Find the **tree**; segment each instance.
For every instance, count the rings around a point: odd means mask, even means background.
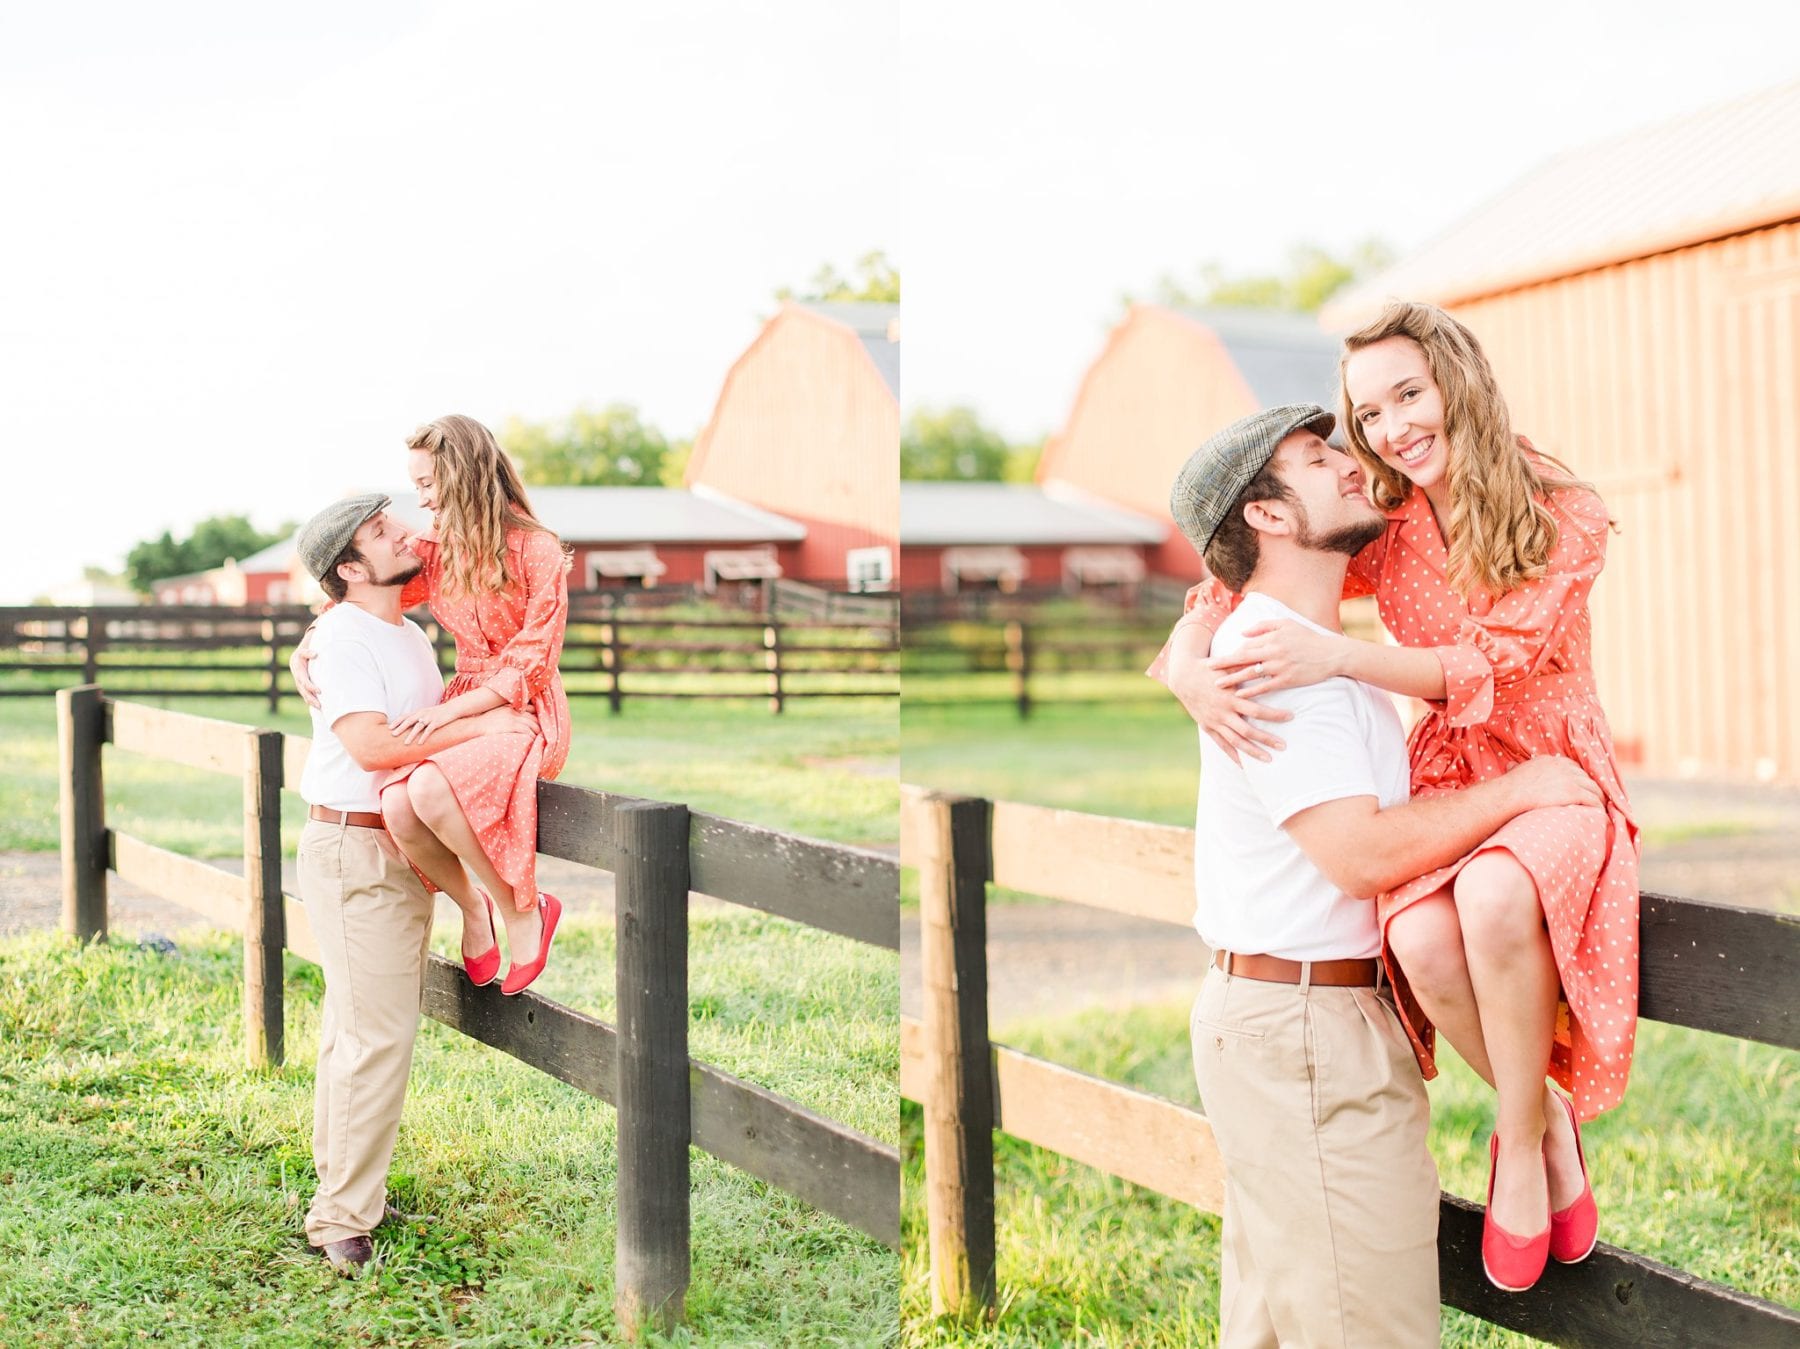
[[[133,589],[149,594],[154,581],[208,570],[222,565],[227,559],[243,559],[288,535],[295,528],[290,524],[271,534],[257,530],[244,515],[215,516],[198,522],[190,535],[177,541],[167,529],[160,537],[139,542],[127,553],[126,568]]]
[[[1029,481],[1039,447],[1013,447],[1000,433],[983,424],[974,410],[962,405],[940,410],[916,409],[908,419],[901,435],[900,476],[906,480],[998,481]]]
[[[595,485],[656,486],[665,482],[665,467],[671,448],[663,433],[642,421],[634,407],[616,403],[599,410],[581,407],[560,420],[537,423],[509,417],[498,438],[529,485]]]
[[[803,291],[785,285],[775,292],[776,299],[806,302],[830,302],[849,301],[900,303],[900,274],[887,259],[884,251],[874,250],[863,255],[857,260],[855,277],[844,277],[830,262],[821,266]]]
[[[1167,272],[1159,280],[1152,296],[1153,302],[1183,309],[1216,305],[1279,310],[1300,313],[1315,313],[1342,288],[1385,269],[1394,261],[1394,251],[1383,241],[1370,238],[1354,246],[1345,257],[1337,257],[1315,244],[1301,244],[1292,249],[1284,272],[1229,275],[1216,263],[1203,264],[1197,271],[1196,284],[1192,287]],[[1126,296],[1128,304],[1136,297]]]

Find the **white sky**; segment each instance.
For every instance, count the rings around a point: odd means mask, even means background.
[[[9,535],[0,553],[0,601],[19,601],[91,563],[116,565],[135,540],[238,509],[267,526],[306,514],[351,487],[399,483],[403,433],[440,412],[551,417],[582,403],[631,402],[672,436],[694,433],[778,287],[881,246],[902,267],[906,288],[903,390],[908,407],[969,401],[1011,436],[1038,435],[1059,423],[1125,292],[1212,259],[1233,270],[1279,266],[1295,242],[1341,247],[1374,232],[1403,247],[1420,242],[1557,150],[1800,76],[1800,10],[1770,2],[1442,5],[1189,5],[1133,0],[1069,4],[715,0],[711,3],[319,3],[306,6],[75,4],[0,9],[0,380]]]

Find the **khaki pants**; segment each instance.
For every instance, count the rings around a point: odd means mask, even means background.
[[[394,1151],[420,1013],[424,964],[433,916],[433,900],[384,830],[308,821],[299,846],[299,884],[326,978],[317,1072],[313,1148],[318,1185],[305,1225],[309,1241],[316,1246],[371,1232],[383,1216],[388,1168]]]
[[[1392,1347],[1439,1344],[1437,1253],[1438,1178],[1427,1144],[1428,1102],[1416,1061],[1385,990],[1291,985],[1235,977],[1209,967],[1190,1020],[1196,1077],[1226,1170],[1219,1342],[1223,1349],[1254,1346]]]

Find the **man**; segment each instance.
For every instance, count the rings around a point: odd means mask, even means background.
[[[308,1241],[341,1272],[353,1272],[372,1258],[370,1233],[385,1215],[385,1180],[395,1145],[418,1019],[434,902],[382,825],[377,784],[384,772],[482,734],[532,731],[527,719],[506,708],[451,723],[413,746],[390,734],[389,722],[442,699],[443,683],[430,642],[400,611],[401,586],[421,569],[403,530],[385,514],[389,498],[374,493],[341,501],[312,518],[297,540],[300,559],[336,603],[315,624],[313,675],[322,705],[312,711],[313,743],[299,787],[310,812],[299,846],[299,885],[326,979],[317,1071],[313,1147],[318,1186],[305,1223]]]
[[[1416,1060],[1380,977],[1374,895],[1457,859],[1514,815],[1541,806],[1597,802],[1590,779],[1567,759],[1535,758],[1495,782],[1408,804],[1408,765],[1400,721],[1386,693],[1344,677],[1265,696],[1293,716],[1282,728],[1287,746],[1264,761],[1245,753],[1235,760],[1203,734],[1196,834],[1197,928],[1214,953],[1190,1022],[1197,1081],[1226,1169],[1220,1345],[1438,1345],[1437,1175],[1426,1145],[1428,1106]],[[1259,623],[1288,620],[1335,632],[1349,558],[1383,531],[1385,518],[1363,495],[1361,471],[1349,455],[1327,443],[1335,418],[1312,404],[1255,413],[1212,437],[1185,465],[1171,495],[1175,519],[1218,578],[1244,598],[1213,639],[1214,654],[1230,652]]]

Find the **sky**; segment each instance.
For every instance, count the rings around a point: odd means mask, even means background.
[[[0,19],[0,387],[11,534],[0,554],[0,602],[20,602],[90,565],[117,566],[132,543],[216,513],[245,512],[265,528],[306,515],[345,491],[400,484],[405,432],[449,410],[497,423],[624,401],[673,437],[694,434],[780,287],[884,248],[904,275],[903,400],[907,409],[967,402],[1010,437],[1035,438],[1059,424],[1125,293],[1212,261],[1231,271],[1277,268],[1297,243],[1343,248],[1370,235],[1414,247],[1557,151],[1800,77],[1800,18],[1776,3],[1417,4],[913,3],[717,0],[663,6],[567,3],[322,3],[285,9],[227,4],[8,6]]]

